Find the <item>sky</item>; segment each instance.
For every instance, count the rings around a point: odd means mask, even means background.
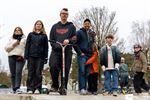
[[[150,13],[149,9],[150,9],[149,3],[150,5],[150,0],[53,0],[55,1],[49,0],[1,0],[0,3],[0,53],[0,57],[2,60],[2,64],[8,66],[7,61],[7,55],[5,51],[4,52],[4,47],[8,41],[8,40],[12,34],[15,27],[18,26],[22,27],[23,31],[25,35],[29,35],[27,34],[32,31],[33,27],[34,24],[36,20],[42,20],[45,26],[46,31],[48,35],[52,25],[60,20],[59,13],[61,9],[65,7],[69,9],[69,21],[73,18],[75,14],[84,9],[94,7],[101,7],[105,6],[108,10],[110,12],[114,11],[116,12],[116,16],[115,20],[117,21],[117,27],[119,28],[118,33],[120,37],[124,37],[126,40],[131,34],[131,30],[132,22],[135,21],[145,22],[149,20],[150,20]]]

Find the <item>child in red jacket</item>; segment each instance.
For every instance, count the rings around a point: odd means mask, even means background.
[[[99,69],[98,64],[98,49],[96,44],[94,42],[92,46],[93,51],[92,56],[87,60],[86,64],[92,64],[91,68],[90,69],[90,73],[88,77],[88,91],[91,95],[92,94],[96,95],[97,93],[98,78]]]

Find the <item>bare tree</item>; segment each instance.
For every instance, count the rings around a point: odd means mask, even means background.
[[[143,47],[144,51],[148,50],[148,49],[150,46],[150,21],[146,22],[148,23],[141,22],[135,21],[137,22],[133,22],[132,27],[131,42],[135,44],[139,44]]]
[[[89,18],[91,20],[92,24],[92,28],[97,34],[97,42],[100,47],[102,47],[105,43],[105,36],[108,34],[113,34],[115,37],[114,43],[121,43],[119,44],[121,48],[122,47],[125,45],[123,45],[124,41],[120,40],[122,42],[118,42],[119,40],[117,33],[118,29],[118,27],[116,27],[116,23],[117,23],[115,20],[116,12],[112,12],[109,14],[107,9],[105,7],[101,8],[97,7],[93,7],[89,9],[84,9],[83,11],[79,11],[75,16],[73,22],[75,25],[77,29],[81,28],[83,24],[83,20],[87,18]],[[123,48],[122,52],[124,50]]]

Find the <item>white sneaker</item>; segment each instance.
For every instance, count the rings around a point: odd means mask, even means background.
[[[80,94],[81,95],[86,95],[87,92],[85,91],[87,90],[81,89]]]
[[[40,94],[40,91],[36,89],[34,93],[35,94]]]
[[[142,94],[140,93],[133,93],[134,96],[140,96]]]
[[[17,92],[12,90],[7,93],[9,94],[15,94]]]
[[[110,95],[109,92],[103,92],[103,94],[102,92],[103,96],[107,96]]]
[[[23,92],[22,93],[21,89],[17,89],[16,92],[18,94],[22,94]]]
[[[33,94],[33,91],[30,90],[26,93],[30,94]]]
[[[119,94],[116,92],[117,91],[113,92],[113,96],[117,96]]]

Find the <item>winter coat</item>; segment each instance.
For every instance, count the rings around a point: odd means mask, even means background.
[[[108,67],[108,53],[107,46],[105,45],[101,48],[100,59],[100,63],[103,67],[103,64],[107,69]],[[120,52],[116,46],[111,46],[113,59],[114,65],[115,68],[115,64],[118,63],[119,64],[121,60]]]
[[[85,29],[86,28],[82,28],[76,32],[77,38],[77,44],[75,50],[76,51],[78,55],[82,55],[80,54],[83,53],[87,56],[91,56],[92,54],[92,45],[94,41],[95,34],[92,34],[92,32],[90,29],[88,33]]]
[[[25,49],[25,58],[28,59],[30,57],[37,57],[45,59],[48,57],[48,39],[46,34],[40,33],[33,32],[29,33],[29,34],[27,38]]]
[[[50,40],[56,41],[62,43],[63,43],[64,40],[67,39],[69,40],[69,44],[74,44],[76,41],[76,33],[75,35],[76,29],[72,22],[68,22],[65,24],[61,24],[63,23],[59,22],[53,25],[51,30],[50,33]],[[58,52],[61,53],[62,51],[62,50],[61,46],[57,43],[52,43],[52,42],[50,43],[52,47],[52,50],[58,53]],[[72,46],[70,45],[71,46],[67,46],[65,50],[73,51],[72,50]]]
[[[24,57],[24,53],[26,40],[25,36],[23,35],[18,45],[14,47],[13,45],[19,40],[12,38],[11,38],[5,47],[5,49],[8,54],[8,56],[14,56],[12,55],[20,56]]]
[[[123,63],[122,62],[119,66],[119,72],[120,76],[128,76],[128,68],[127,64]]]
[[[148,66],[147,65],[147,60],[145,54],[141,51],[139,51],[138,55],[139,53],[139,57],[138,58],[136,57],[134,58],[134,62],[133,62],[131,70],[134,72],[146,72]]]
[[[89,65],[87,64],[92,64],[92,67],[90,69],[90,74],[95,73],[99,73],[99,69],[98,60],[98,51],[94,51],[91,57],[87,60],[86,64]]]

